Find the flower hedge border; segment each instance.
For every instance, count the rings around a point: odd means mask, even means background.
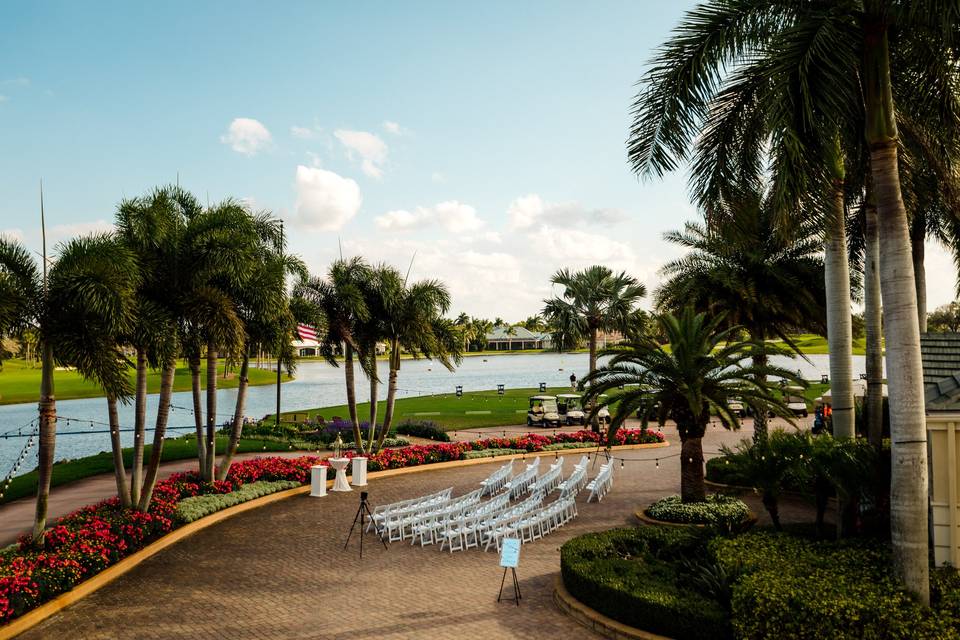
[[[326,460],[308,455],[296,458],[263,457],[235,462],[226,481],[200,485],[192,473],[176,473],[156,485],[154,502],[148,513],[117,509],[117,498],[82,508],[60,519],[49,529],[42,550],[32,550],[21,540],[22,555],[0,556],[0,615],[0,640],[12,638],[119,577],[148,558],[197,531],[241,512],[309,491],[310,466]],[[557,442],[595,442],[602,447],[603,438],[589,431],[551,435],[529,434],[513,438],[492,438],[468,442],[446,443],[383,451],[369,458],[368,467],[372,479],[436,469],[487,463],[522,457],[582,453],[583,449],[543,450],[544,446]],[[249,481],[294,479],[305,486],[282,491],[219,511],[189,524],[178,526],[172,517],[179,499],[206,494],[227,493]],[[620,430],[613,446],[622,449],[669,447],[662,433],[650,430]],[[522,448],[528,452],[510,456],[464,460],[461,454],[487,448]],[[10,598],[38,596],[42,590],[37,582],[38,575],[48,595],[14,616]],[[8,571],[10,566],[23,568],[21,575]],[[328,470],[328,485],[332,484],[332,470]]]

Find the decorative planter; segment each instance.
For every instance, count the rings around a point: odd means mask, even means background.
[[[690,527],[699,528],[705,528],[712,525],[696,523],[679,523],[660,520],[648,516],[645,512],[653,503],[633,513],[643,524],[655,526]],[[751,528],[757,522],[758,518],[754,512],[750,511],[746,519],[737,524],[747,529]]]

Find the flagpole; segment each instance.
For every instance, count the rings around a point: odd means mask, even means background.
[[[279,346],[277,357],[277,375],[276,398],[276,425],[279,433],[281,407],[281,365],[282,341]],[[280,224],[280,250],[283,251],[284,235],[284,229],[283,222],[281,219]],[[289,339],[289,335],[288,337],[281,339]]]

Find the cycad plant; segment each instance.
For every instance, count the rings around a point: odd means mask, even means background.
[[[651,337],[639,336],[603,351],[611,360],[588,376],[587,399],[597,400],[601,394],[609,394],[597,407],[611,405],[613,414],[608,434],[608,442],[627,418],[638,411],[646,425],[648,416],[654,415],[661,425],[670,420],[676,423],[681,442],[681,497],[684,502],[704,501],[705,497],[702,440],[712,415],[716,415],[724,429],[738,429],[741,423],[737,412],[730,407],[737,400],[754,411],[788,417],[792,414],[767,380],[771,376],[798,382],[792,373],[777,367],[753,364],[749,358],[757,346],[755,342],[741,339],[742,328],[738,326],[724,327],[725,319],[721,314],[711,318],[688,307],[677,316],[665,312],[656,316],[659,330],[667,338],[664,345]],[[623,391],[614,391],[625,385]]]

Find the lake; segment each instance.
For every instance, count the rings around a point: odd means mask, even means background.
[[[529,354],[473,356],[465,358],[453,373],[431,360],[403,360],[398,380],[398,398],[453,392],[458,384],[466,391],[490,390],[503,383],[507,388],[536,388],[541,381],[550,386],[568,385],[571,371],[581,378],[587,371],[588,357],[586,353],[537,353]],[[106,400],[102,398],[63,400],[57,403],[59,420],[56,456],[58,460],[78,458],[109,449],[109,433],[90,433],[107,428],[90,422],[107,422]],[[342,370],[320,361],[300,362],[295,380],[282,384],[282,411],[291,411],[346,403]],[[193,419],[188,407],[193,407],[190,391],[173,394],[169,434],[194,432]],[[828,355],[809,355],[808,360],[772,357],[773,364],[800,371],[804,379],[817,379],[828,372]],[[275,385],[249,387],[246,415],[258,418],[275,412],[276,394]],[[0,406],[0,435],[30,422],[37,416],[36,403]],[[28,439],[14,437],[0,440],[0,478],[5,477]],[[232,419],[237,389],[218,390],[218,424]],[[386,399],[387,361],[382,361],[377,364],[380,380],[379,398]],[[123,429],[133,426],[133,405],[120,406],[120,421]],[[369,387],[362,375],[357,373],[357,398],[361,403],[369,398]],[[32,447],[20,473],[36,467],[36,447]],[[157,395],[148,396],[148,427],[156,411]],[[854,373],[864,372],[864,357],[854,355]],[[133,432],[122,432],[121,438],[125,446],[132,446]],[[153,435],[148,430],[148,443]]]

